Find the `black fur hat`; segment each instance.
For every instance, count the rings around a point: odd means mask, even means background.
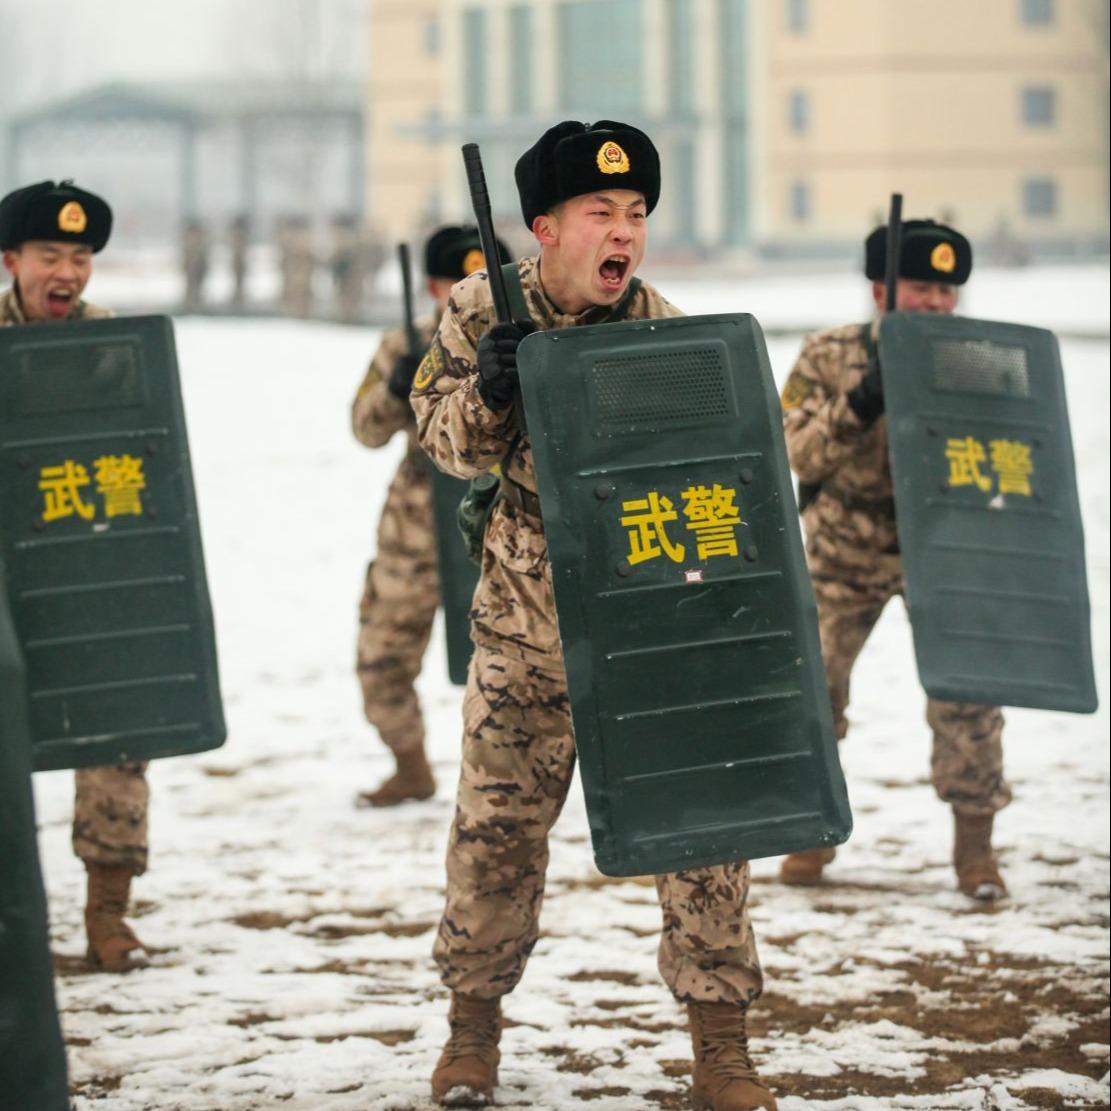
[[[906,279],[963,285],[969,278],[972,266],[972,248],[967,238],[952,228],[931,220],[914,219],[903,221],[898,276]],[[878,281],[885,280],[887,239],[887,227],[883,224],[872,231],[865,242],[865,274],[868,279]]]
[[[565,121],[549,129],[516,163],[515,174],[525,224],[531,229],[533,220],[562,201],[582,194],[617,188],[639,191],[644,194],[649,214],[658,202],[660,187],[660,168],[658,152],[651,140],[643,131],[624,123],[603,120],[593,124]]]
[[[438,278],[459,281],[477,270],[486,268],[486,264],[477,228],[473,226],[448,225],[440,228],[431,235],[425,244],[424,259],[425,274],[430,278]],[[510,253],[505,243],[499,238],[497,242],[502,264],[510,261]]]
[[[15,190],[0,200],[0,250],[16,249],[29,240],[43,240],[86,244],[96,253],[108,242],[112,226],[112,212],[110,206],[97,195],[77,187],[69,179],[56,184],[52,181],[45,181]]]

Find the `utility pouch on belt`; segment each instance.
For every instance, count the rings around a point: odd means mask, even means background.
[[[500,466],[470,480],[467,491],[459,503],[457,514],[457,522],[469,558],[476,564],[481,565],[485,531],[499,493],[501,483]]]

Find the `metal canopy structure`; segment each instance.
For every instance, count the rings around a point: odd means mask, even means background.
[[[364,150],[362,89],[357,81],[242,81],[114,83],[96,87],[14,115],[8,125],[5,190],[23,183],[21,163],[27,151],[49,145],[90,149],[111,134],[114,143],[156,130],[177,135],[180,218],[198,216],[199,181],[198,142],[207,131],[230,130],[235,133],[238,158],[239,206],[244,212],[256,212],[259,189],[259,150],[272,138],[298,128],[313,135],[329,129],[345,137],[348,209],[355,214],[362,215]]]

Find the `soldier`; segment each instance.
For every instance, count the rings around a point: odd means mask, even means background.
[[[46,181],[11,192],[0,203],[0,244],[5,269],[13,276],[13,286],[0,297],[0,326],[102,318],[112,314],[80,299],[92,271],[92,256],[106,245],[112,225],[112,212],[105,200],[68,182]],[[75,853],[84,861],[88,876],[85,916],[89,962],[105,971],[123,971],[146,964],[145,949],[123,917],[127,910],[132,876],[144,873],[148,858],[147,825],[149,793],[145,761],[77,770],[76,795],[72,840]]]
[[[196,219],[189,219],[184,226],[182,240],[182,264],[185,281],[184,306],[187,312],[196,312],[203,307],[203,289],[209,266],[209,246],[207,230],[202,222]]]
[[[455,817],[448,837],[446,906],[433,951],[444,982],[451,990],[450,1036],[432,1075],[433,1096],[445,1105],[490,1102],[497,1080],[502,996],[514,989],[536,942],[551,828],[558,817],[571,782],[575,752],[546,545],[529,438],[518,417],[516,352],[525,330],[496,322],[487,277],[479,272],[456,286],[436,336],[414,379],[413,401],[421,444],[441,468],[465,478],[502,466],[501,494],[486,528],[481,575],[471,614],[475,648],[465,696],[463,748]],[[649,286],[630,284],[644,253],[647,220],[659,196],[659,160],[654,144],[641,130],[608,120],[591,126],[567,120],[549,130],[517,161],[516,178],[525,223],[539,243],[539,256],[518,262],[519,278],[534,326],[545,329],[682,314]],[[663,918],[658,967],[677,1000],[688,1005],[694,1051],[693,1105],[706,1111],[776,1107],[748,1055],[744,1011],[761,992],[762,977],[747,909],[749,865],[736,863],[655,877]]]
[[[421,356],[409,353],[404,328],[385,333],[352,405],[352,428],[357,439],[369,448],[383,447],[402,428],[407,432],[408,450],[391,482],[379,524],[376,557],[368,567],[360,611],[357,663],[366,716],[395,756],[396,772],[375,790],[358,794],[357,805],[380,807],[432,797],[436,785],[424,751],[424,723],[414,687],[440,598],[431,482],[427,461],[418,444],[408,393]],[[424,257],[427,287],[436,305],[436,315],[415,322],[421,353],[428,348],[455,282],[485,266],[476,229],[444,226],[426,242]]]
[[[228,243],[232,276],[232,288],[231,305],[237,309],[242,309],[246,302],[247,254],[250,242],[250,223],[247,215],[242,213],[235,216],[228,228]]]
[[[307,320],[311,316],[314,302],[313,283],[316,262],[313,251],[312,232],[308,219],[298,214],[283,219],[278,230],[279,265],[281,274],[281,303],[283,315]]]
[[[822,648],[837,736],[846,736],[851,667],[890,597],[903,591],[903,580],[887,441],[883,381],[877,351],[878,320],[840,327],[808,337],[781,395],[789,459],[800,481],[800,501],[807,533],[807,557],[817,600]],[[994,814],[1010,801],[1011,793],[1002,772],[1002,714],[996,706],[929,701],[926,716],[933,733],[932,774],[937,795],[952,806],[955,820],[954,864],[961,892],[987,902],[1004,896],[1006,889],[990,844]],[[972,253],[968,240],[953,228],[927,220],[905,220],[896,288],[898,310],[952,314],[972,267]],[[790,884],[816,884],[835,850],[826,848],[791,854],[782,861],[781,878]],[[884,312],[887,228],[880,226],[867,238],[865,275],[871,282],[877,317]]]
[[[330,264],[337,315],[342,322],[351,323],[358,319],[362,306],[367,276],[366,257],[361,230],[356,218],[349,214],[339,214],[332,220],[332,251]]]

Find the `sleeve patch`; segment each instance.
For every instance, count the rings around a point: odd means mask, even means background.
[[[412,388],[414,392],[426,392],[443,372],[445,367],[442,345],[439,336],[436,336],[419,366],[413,380]]]
[[[783,409],[791,409],[800,406],[811,392],[812,384],[810,380],[796,371],[791,374],[783,389],[781,396],[781,404]]]

